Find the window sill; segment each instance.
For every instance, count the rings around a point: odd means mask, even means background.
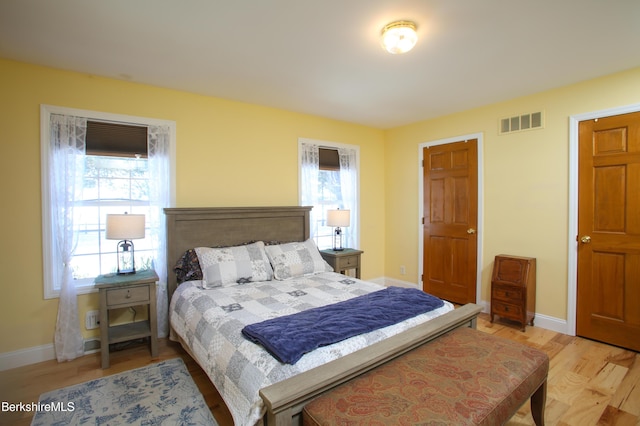
[[[94,286],[93,279],[88,280],[82,280],[88,282],[76,285],[76,291],[78,295],[84,294],[97,293],[98,291]],[[60,289],[45,289],[45,293],[44,298],[47,299],[55,299],[60,297]]]

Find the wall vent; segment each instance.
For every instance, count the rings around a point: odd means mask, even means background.
[[[90,338],[86,340],[84,340],[84,355],[88,354],[95,353],[100,351],[101,343],[100,339],[96,338]]]
[[[499,134],[504,134],[539,129],[543,128],[544,124],[544,116],[542,111],[539,112],[529,113],[503,118],[499,120]]]

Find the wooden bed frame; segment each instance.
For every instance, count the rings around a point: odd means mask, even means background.
[[[482,311],[478,305],[468,304],[402,333],[338,359],[262,389],[260,393],[267,409],[264,420],[267,426],[301,424],[301,411],[305,404],[319,395],[373,368],[442,335],[450,330],[463,326],[476,327],[476,316]],[[255,241],[276,241],[281,242],[304,241],[310,237],[309,216],[311,207],[288,207],[190,208],[165,208],[167,231],[167,275],[169,302],[177,286],[176,276],[173,270],[175,264],[187,249],[202,246],[230,246]]]

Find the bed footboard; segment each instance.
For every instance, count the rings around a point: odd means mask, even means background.
[[[388,361],[444,334],[453,329],[465,326],[476,328],[476,319],[481,310],[480,306],[473,304],[467,304],[448,313],[363,349],[338,359],[262,389],[259,394],[264,401],[267,411],[264,422],[269,426],[297,425],[302,423],[301,414],[304,405],[322,393],[331,389]]]

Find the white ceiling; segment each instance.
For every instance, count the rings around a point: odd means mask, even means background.
[[[640,66],[640,0],[174,0],[0,0],[0,57],[300,112],[382,128],[388,128],[521,96]],[[414,50],[404,55],[391,55],[383,51],[378,40],[381,27],[399,18],[417,22],[419,39]]]

